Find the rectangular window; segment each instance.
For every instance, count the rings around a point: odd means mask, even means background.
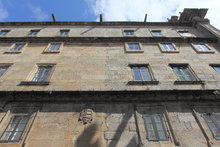
[[[152,30],[151,33],[153,36],[163,36],[161,30]]]
[[[172,68],[178,78],[179,81],[198,81],[196,77],[194,75],[190,70],[188,66],[189,65],[179,65],[181,66],[177,65],[179,66],[172,66]]]
[[[132,51],[141,50],[139,43],[128,43],[129,50],[134,50]]]
[[[143,115],[145,127],[147,134],[147,139],[150,141],[167,141],[168,139],[168,138],[165,128],[162,118],[162,115],[160,114],[145,114]]]
[[[134,30],[124,30],[124,36],[133,36],[134,34]]]
[[[210,49],[203,43],[195,43],[193,44],[198,51],[209,51]]]
[[[151,75],[147,66],[132,66],[131,68],[133,73],[133,77],[134,81],[152,81],[152,79]]]
[[[47,81],[52,72],[52,70],[53,66],[49,65],[46,65],[42,66],[38,66],[37,72],[35,74],[32,80],[34,82],[40,82]]]
[[[60,30],[60,35],[63,36],[67,36],[69,34],[70,30]]]
[[[22,135],[29,120],[30,116],[28,115],[15,115],[17,116],[13,116],[10,121],[7,127],[1,136],[0,141],[3,142],[18,142],[20,139]]]
[[[213,113],[211,114],[204,114],[203,116],[205,120],[208,125],[210,130],[211,130],[212,133],[215,138],[215,139],[220,140],[220,114],[217,114]]]
[[[183,37],[192,37],[192,34],[187,31],[183,30],[185,31],[178,31],[179,34]]]
[[[31,30],[28,35],[33,36],[37,35],[40,30]]]
[[[163,49],[163,50],[168,51],[175,51],[176,50],[173,44],[171,43],[161,43],[161,45]]]
[[[12,46],[12,51],[19,51],[24,47],[26,43],[15,43],[13,47]]]
[[[61,43],[51,43],[47,50],[50,51],[59,51],[60,47],[61,47]]]
[[[4,74],[7,70],[9,66],[0,66],[0,77],[4,75]]]
[[[8,32],[10,32],[10,30],[1,30],[0,32],[0,36],[4,36],[7,35]]]

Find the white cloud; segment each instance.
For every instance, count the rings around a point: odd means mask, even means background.
[[[1,1],[0,2],[0,21],[2,21],[8,17],[8,13],[6,9],[4,7]]]
[[[220,2],[219,0],[86,0],[92,10],[92,11],[96,16],[97,14],[97,20],[99,14],[103,14],[103,19],[107,21],[143,21],[146,13],[148,14],[148,21],[166,21],[169,16],[174,15],[179,15],[179,12],[182,12],[184,8],[210,8],[206,17],[210,19],[211,23],[212,24],[218,28],[220,28],[220,16],[219,18],[220,10],[219,8]]]
[[[39,21],[43,21],[48,19],[49,18],[47,13],[44,12],[41,8],[42,7],[31,5],[33,4],[27,3],[27,6],[28,8],[31,12],[32,13],[31,17],[36,20]]]

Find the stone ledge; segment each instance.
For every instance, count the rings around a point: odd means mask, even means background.
[[[33,81],[21,81],[19,85],[20,86],[45,86],[49,85],[50,82],[48,81],[41,81],[37,82]]]
[[[129,80],[128,85],[158,85],[159,83],[159,81],[130,81]]]
[[[205,82],[203,81],[175,81],[174,84],[177,85],[192,85],[201,84],[205,84]]]

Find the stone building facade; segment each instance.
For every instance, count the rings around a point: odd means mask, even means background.
[[[220,31],[210,25],[209,20],[204,18],[207,11],[206,9],[185,9],[179,18],[173,17],[167,22],[30,22],[0,22],[0,29],[0,147],[127,147],[177,147],[220,147],[220,55]]]

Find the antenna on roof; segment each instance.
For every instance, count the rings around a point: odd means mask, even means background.
[[[100,14],[100,22],[101,24],[103,20],[102,19],[102,14]]]
[[[145,22],[146,24],[147,18],[147,14],[145,14],[144,24]]]
[[[53,22],[56,22],[56,19],[54,14],[52,12],[52,16]]]

